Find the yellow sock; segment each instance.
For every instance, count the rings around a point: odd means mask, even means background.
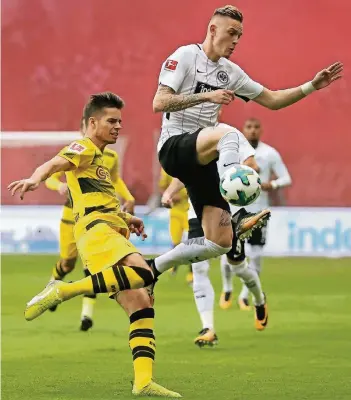
[[[67,300],[81,294],[90,295],[100,293],[116,292],[121,290],[141,288],[150,285],[153,281],[153,275],[151,270],[140,267],[128,266],[119,266],[115,265],[97,273],[72,283],[64,284],[60,286],[60,295],[63,300]]]
[[[56,263],[56,264],[52,271],[52,277],[56,280],[61,280],[65,277],[66,273],[66,272],[63,271],[60,260]]]
[[[129,344],[132,351],[135,380],[135,386],[140,389],[147,385],[152,380],[153,372],[153,366],[156,349],[154,331],[154,308],[146,308],[133,313],[130,317],[130,327]]]

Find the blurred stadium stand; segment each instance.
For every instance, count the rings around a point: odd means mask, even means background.
[[[2,131],[53,131],[53,137],[65,131],[73,131],[78,128],[83,106],[89,94],[110,89],[122,96],[126,102],[124,114],[124,152],[123,175],[139,204],[145,204],[153,190],[155,179],[153,166],[156,158],[154,136],[160,127],[160,116],[152,113],[151,103],[156,87],[161,63],[178,45],[203,41],[206,23],[214,9],[226,2],[205,0],[200,3],[181,0],[174,2],[146,2],[75,0],[72,8],[72,0],[2,0]],[[349,182],[351,135],[349,134],[351,101],[351,53],[349,49],[349,0],[308,2],[303,0],[268,0],[261,2],[254,0],[238,0],[234,2],[244,13],[244,34],[234,58],[253,78],[273,89],[297,85],[311,79],[318,70],[339,59],[345,63],[345,78],[332,87],[288,109],[277,112],[266,110],[254,104],[245,104],[239,100],[224,112],[224,121],[239,127],[248,116],[256,116],[262,120],[265,140],[281,152],[290,170],[294,183],[285,196],[287,205],[314,206],[351,206],[351,187]],[[9,182],[29,174],[33,167],[55,153],[61,146],[9,147],[4,140],[2,155],[2,203],[13,204],[19,201],[8,196],[6,188]],[[62,200],[57,194],[43,189],[26,197],[25,203],[59,204]],[[338,29],[329,29],[331,21],[338,19]]]

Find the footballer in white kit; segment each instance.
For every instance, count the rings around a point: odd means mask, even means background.
[[[265,225],[270,213],[269,209],[256,213],[248,213],[242,208],[234,217],[234,230],[229,206],[220,193],[219,186],[221,176],[234,165],[239,165],[239,131],[233,127],[225,127],[217,125],[217,117],[220,106],[229,105],[237,96],[247,101],[252,100],[265,107],[274,110],[289,106],[316,90],[322,89],[341,77],[343,67],[341,63],[336,63],[318,73],[313,80],[295,88],[272,91],[251,79],[240,67],[229,60],[243,33],[243,15],[235,6],[225,6],[215,10],[209,22],[205,39],[202,44],[192,44],[180,47],[166,59],[161,68],[158,88],[153,101],[153,112],[163,112],[161,135],[157,147],[160,162],[166,173],[184,183],[198,218],[201,222],[204,233],[204,237],[183,242],[170,251],[150,261],[156,277],[173,266],[202,261],[228,253],[232,247],[233,234],[240,238],[249,237],[255,228]]]
[[[262,183],[262,191],[258,199],[252,204],[246,207],[249,211],[254,211],[269,206],[269,192],[291,185],[292,181],[288,170],[279,153],[276,149],[260,140],[262,132],[262,126],[260,121],[255,118],[250,118],[244,124],[243,131],[246,138],[255,150],[255,159],[259,168],[259,173]],[[259,275],[261,273],[263,248],[266,242],[266,226],[255,230],[252,235],[247,241],[249,245],[250,266],[256,270]],[[223,290],[220,302],[220,306],[225,309],[230,307],[232,300],[232,293],[233,289],[232,282],[232,277],[235,272],[222,255],[221,266],[223,286]],[[244,283],[243,287],[238,299],[238,304],[241,310],[249,310],[249,290]],[[236,207],[231,207],[233,212],[237,211]]]

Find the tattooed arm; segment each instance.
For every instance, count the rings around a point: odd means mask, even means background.
[[[232,91],[220,89],[214,91],[187,95],[183,94],[176,94],[172,88],[164,85],[159,85],[153,101],[153,108],[154,112],[173,112],[178,111],[192,107],[205,102],[209,102],[219,104],[228,104],[235,99]]]

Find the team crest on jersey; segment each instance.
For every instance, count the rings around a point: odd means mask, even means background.
[[[229,77],[226,71],[219,71],[217,74],[217,78],[221,83],[226,84],[229,82]]]
[[[103,180],[106,180],[109,175],[107,171],[101,166],[98,166],[96,170],[96,174],[98,177],[99,178]]]
[[[86,151],[86,147],[78,143],[75,142],[73,143],[69,146],[68,150],[70,150],[70,151],[78,154],[84,151],[85,149]]]
[[[172,71],[176,70],[178,63],[179,62],[174,60],[168,59],[170,60],[167,60],[164,68],[167,70]]]

